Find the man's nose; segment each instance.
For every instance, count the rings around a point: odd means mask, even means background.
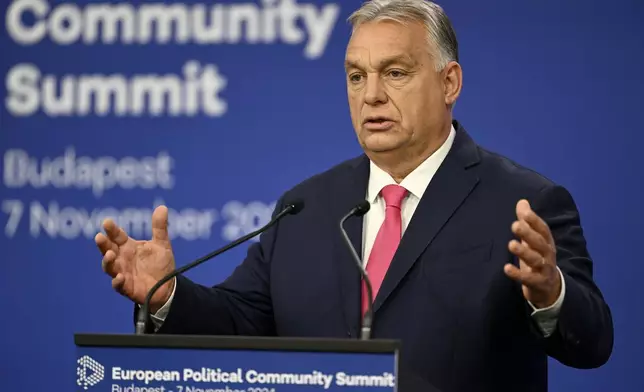
[[[368,75],[367,78],[364,98],[366,103],[370,105],[376,105],[381,104],[386,102],[387,98],[382,80],[378,75]]]

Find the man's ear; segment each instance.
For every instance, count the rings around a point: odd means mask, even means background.
[[[460,94],[462,88],[463,78],[462,69],[459,63],[452,61],[445,66],[442,72],[443,77],[444,93],[446,105],[453,106]]]

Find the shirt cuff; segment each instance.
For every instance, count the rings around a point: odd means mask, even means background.
[[[175,281],[173,286],[173,290],[169,298],[163,306],[154,314],[150,315],[155,328],[155,331],[159,329],[162,325],[169,312],[176,290],[177,281],[175,277]]]
[[[557,266],[557,270],[560,275],[561,281],[561,291],[559,296],[555,303],[548,307],[540,309],[537,309],[529,300],[528,302],[533,310],[531,315],[537,323],[543,334],[547,338],[553,333],[556,327],[561,307],[565,296],[566,286],[565,280],[561,271]]]

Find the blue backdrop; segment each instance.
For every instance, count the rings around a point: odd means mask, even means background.
[[[5,77],[0,122],[0,148],[2,153],[0,310],[0,381],[4,391],[71,390],[74,357],[73,332],[133,332],[131,303],[112,291],[109,278],[103,274],[93,238],[104,216],[116,216],[134,237],[148,238],[151,211],[158,202],[170,205],[175,251],[181,265],[265,223],[279,194],[307,177],[360,152],[349,119],[342,62],[349,31],[345,19],[360,1],[306,0],[211,1],[175,3],[30,0],[6,0],[2,2],[3,28],[0,37],[0,70]],[[643,391],[642,364],[644,317],[641,286],[644,269],[641,251],[644,185],[640,156],[643,143],[644,2],[640,0],[584,1],[448,0],[441,2],[457,29],[465,86],[455,114],[479,143],[533,168],[568,187],[577,200],[595,264],[596,278],[614,312],[616,340],[614,354],[607,366],[595,371],[577,371],[552,362],[551,391]],[[189,274],[191,278],[209,285],[223,280],[244,257],[244,246]]]

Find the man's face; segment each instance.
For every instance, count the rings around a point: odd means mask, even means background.
[[[424,153],[428,147],[440,134],[443,129],[451,120],[449,110],[446,105],[446,89],[442,74],[436,71],[428,44],[426,32],[421,23],[404,25],[388,21],[366,23],[355,30],[348,45],[345,62],[350,113],[360,143],[369,157],[379,154],[394,154],[398,157],[413,156]]]

